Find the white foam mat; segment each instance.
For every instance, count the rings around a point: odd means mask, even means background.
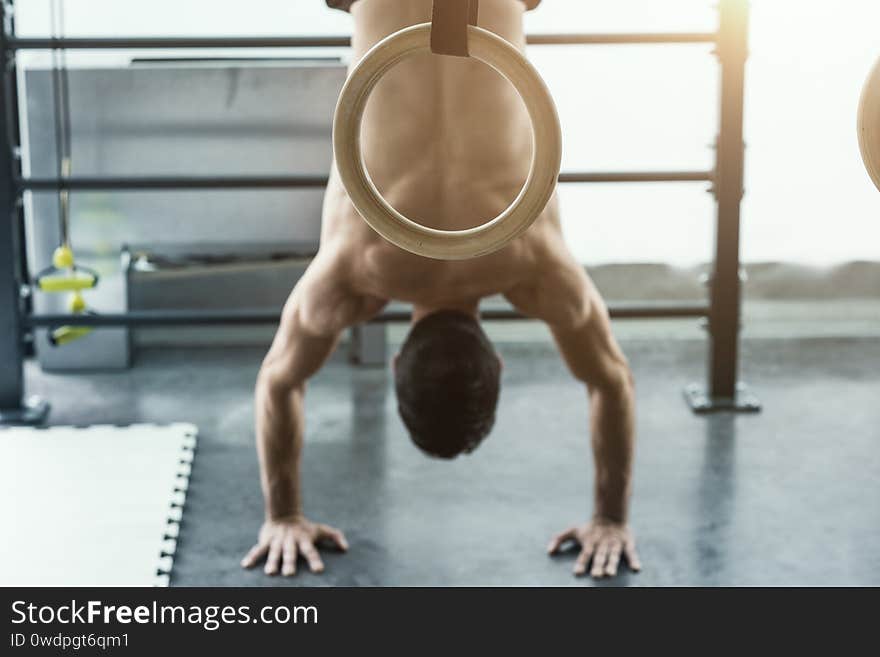
[[[0,586],[167,586],[196,443],[197,428],[192,424],[151,425],[32,428],[12,428],[0,431]]]

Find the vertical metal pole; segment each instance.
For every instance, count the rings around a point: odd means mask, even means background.
[[[0,95],[0,424],[38,423],[44,420],[49,406],[37,398],[24,399],[24,359],[22,325],[21,271],[19,234],[21,206],[14,182],[14,175],[17,170],[18,109],[13,88],[15,60],[13,53],[7,49],[7,38],[12,35],[12,10],[5,0],[0,0]]]
[[[761,406],[738,380],[739,336],[741,317],[740,238],[740,208],[744,190],[744,152],[743,129],[745,64],[748,54],[748,26],[749,8],[747,0],[719,0],[719,22],[717,51],[720,67],[720,124],[717,142],[714,187],[716,198],[715,260],[711,278],[709,324],[710,343],[708,388],[704,393],[700,386],[692,385],[687,388],[686,395],[694,411],[732,410],[757,411]]]
[[[16,267],[17,255],[15,194],[11,156],[11,146],[8,139],[10,130],[5,109],[9,101],[4,84],[0,90],[2,94],[2,128],[0,132],[0,409],[11,409],[20,406],[23,396],[22,351],[20,317],[20,298]],[[6,6],[0,1],[0,21],[3,25],[0,40],[2,63],[2,74],[5,80],[8,63],[8,54],[6,50],[7,34],[6,30],[7,24]]]
[[[716,178],[717,209],[715,261],[711,289],[709,326],[711,337],[710,374],[710,394],[713,399],[733,399],[736,393],[741,294],[739,253],[740,247],[740,206],[743,193],[744,145],[743,136],[744,74],[747,51],[748,2],[744,0],[720,0],[718,55],[721,69],[720,127],[717,149]]]

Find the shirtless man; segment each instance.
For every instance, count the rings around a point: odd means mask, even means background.
[[[592,518],[553,537],[547,549],[552,554],[570,540],[582,548],[573,568],[575,575],[614,576],[623,557],[635,571],[641,567],[627,522],[634,444],[634,393],[629,367],[611,332],[606,307],[580,264],[574,260],[563,240],[555,195],[529,231],[492,255],[464,261],[439,261],[410,254],[384,240],[365,223],[349,201],[334,166],[325,195],[320,250],[287,301],[275,339],[261,367],[256,386],[256,435],[266,516],[257,543],[241,562],[250,568],[266,556],[265,573],[293,575],[300,555],[315,573],[324,569],[316,546],[326,541],[345,551],[349,547],[341,531],[307,519],[301,506],[299,465],[303,439],[303,400],[306,381],[324,364],[345,328],[371,319],[392,299],[413,303],[412,329],[393,364],[400,415],[417,447],[432,457],[451,458],[475,449],[493,426],[502,364],[479,324],[478,303],[484,297],[502,293],[519,312],[547,323],[572,374],[587,387],[595,468],[594,507]],[[527,174],[531,147],[530,121],[514,89],[494,71],[472,59],[426,55],[402,61],[381,80],[371,96],[363,122],[362,146],[370,173],[385,198],[405,215],[431,227],[452,230],[478,225],[502,211],[517,194]],[[329,5],[350,10],[354,18],[353,63],[383,37],[407,26],[430,20],[432,0],[328,0]],[[481,0],[479,25],[524,48],[523,14],[540,0]]]

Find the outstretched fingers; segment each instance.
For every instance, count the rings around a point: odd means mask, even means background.
[[[595,548],[595,544],[591,539],[590,541],[585,542],[579,555],[575,562],[573,570],[574,575],[579,576],[584,575],[587,569],[587,566],[593,554]]]
[[[284,540],[282,552],[282,575],[287,576],[293,576],[296,572],[297,550],[297,546],[296,542],[292,536],[286,536]]]
[[[577,527],[572,526],[568,529],[554,536],[548,545],[547,550],[548,554],[555,554],[564,543],[569,540],[576,540],[577,536]]]
[[[611,541],[606,564],[604,570],[604,575],[609,576],[616,576],[623,548],[623,544],[619,540]]]
[[[623,551],[627,561],[631,570],[636,571],[641,571],[641,565],[634,541],[631,537],[627,539],[624,545]]]
[[[318,540],[325,540],[330,542],[341,551],[347,551],[349,547],[347,540],[342,531],[329,526],[321,524],[322,525],[318,525]]]
[[[300,552],[307,562],[312,573],[318,573],[323,572],[324,566],[319,554],[313,543],[310,539],[305,538],[299,540],[298,545]]]
[[[625,524],[606,521],[594,521],[580,528],[572,527],[554,536],[547,547],[548,554],[554,554],[568,541],[574,541],[580,544],[580,550],[573,567],[574,576],[582,576],[588,573],[593,577],[599,578],[616,576],[620,569],[621,560],[625,560],[632,571],[640,571],[641,565],[636,549],[634,536]]]
[[[602,540],[599,544],[593,556],[592,568],[590,573],[592,577],[598,578],[603,576],[606,563],[610,550],[610,542]]]
[[[283,543],[282,538],[277,536],[272,539],[268,552],[268,555],[265,566],[264,571],[267,575],[276,575],[279,569],[279,565],[281,558]]]
[[[252,568],[267,552],[269,548],[268,542],[261,541],[254,545],[243,558],[240,565],[244,568]]]

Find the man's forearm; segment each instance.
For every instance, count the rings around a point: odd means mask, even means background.
[[[631,385],[625,384],[616,389],[594,390],[591,394],[591,423],[592,445],[595,464],[594,518],[624,523],[627,519],[631,488],[634,451],[634,406]]]
[[[258,382],[256,396],[257,414],[256,429],[257,447],[261,471],[261,482],[267,519],[274,520],[299,516],[302,512],[299,476],[299,467],[303,438],[303,388],[273,390],[271,386]]]

